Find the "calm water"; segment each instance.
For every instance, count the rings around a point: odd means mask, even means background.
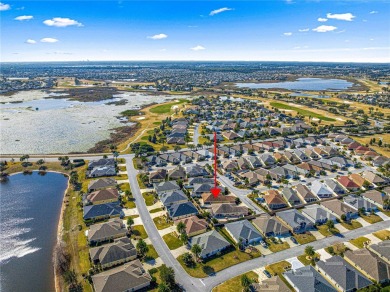
[[[292,90],[310,90],[314,91],[329,90],[337,91],[338,90],[344,90],[349,88],[353,86],[353,83],[345,80],[339,79],[333,79],[311,78],[300,78],[294,81],[279,82],[271,83],[236,83],[236,86],[242,88],[251,88],[256,89],[260,88],[269,89],[273,89],[278,88]]]
[[[67,179],[64,175],[55,173],[48,173],[42,176],[35,172],[30,175],[17,174],[10,177],[8,181],[0,184],[0,291],[4,292],[35,291],[54,291],[54,276],[52,260],[52,252],[55,244],[62,199],[67,186]]]

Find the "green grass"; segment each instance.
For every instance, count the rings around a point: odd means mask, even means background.
[[[168,222],[166,221],[167,217],[165,215],[154,218],[153,220],[158,230],[161,230],[169,227],[173,225],[173,222],[169,221]]]
[[[290,248],[289,244],[287,242],[277,243],[271,242],[273,241],[268,238],[267,237],[266,242],[268,245],[269,250],[273,252],[279,252],[286,249]]]
[[[146,187],[143,181],[141,180],[140,175],[139,173],[137,176],[137,181],[139,185],[139,188],[142,189],[146,188]]]
[[[155,249],[153,245],[149,244],[151,245],[148,245],[149,250],[146,255],[145,257],[145,261],[147,261],[155,259],[159,257],[158,254]]]
[[[291,264],[289,262],[285,261],[281,261],[270,265],[268,265],[264,268],[272,275],[280,275],[286,271],[287,271],[288,268],[291,268]]]
[[[382,240],[385,240],[390,239],[390,231],[388,230],[379,230],[381,231],[374,232],[373,235]]]
[[[271,106],[279,109],[292,110],[296,111],[299,114],[304,116],[317,118],[324,121],[335,122],[336,120],[332,118],[326,117],[320,114],[307,110],[292,106],[277,102],[270,102],[270,104]]]
[[[118,169],[119,167],[119,171],[126,171],[126,166],[119,166]]]
[[[146,239],[148,236],[143,225],[136,225],[132,227],[132,235],[134,235],[136,237],[141,237],[142,239]]]
[[[156,208],[151,210],[150,209],[149,213],[156,213],[164,210],[162,209],[164,208]]]
[[[244,275],[239,275],[219,285],[212,290],[212,292],[231,292],[242,291],[244,287],[241,284],[241,277]],[[245,273],[245,275],[253,282],[258,282],[258,274],[252,271]]]
[[[155,198],[153,194],[151,193],[143,193],[142,195],[144,199],[147,206],[152,206],[154,204]]]
[[[335,234],[339,233],[339,230],[337,228],[333,228],[329,230],[329,229],[325,224],[323,225],[317,226],[318,231],[324,236],[326,237],[333,236]]]
[[[136,204],[135,203],[132,199],[129,200],[126,198],[124,196],[122,200],[125,208],[130,209],[136,208]]]
[[[345,228],[349,230],[353,230],[359,228],[363,227],[362,226],[361,223],[355,220],[352,220],[350,223],[344,222],[339,223]]]
[[[183,242],[178,238],[178,234],[176,232],[172,232],[172,233],[167,234],[162,237],[165,242],[169,248],[170,250],[174,250],[182,246],[183,246]]]
[[[171,112],[171,110],[172,106],[181,104],[187,101],[183,99],[181,100],[179,100],[179,102],[168,103],[160,105],[150,109],[149,111],[152,113],[161,114],[166,114]]]
[[[313,257],[312,259],[308,259],[306,254],[301,255],[297,257],[300,262],[306,266],[309,265],[313,265],[314,263],[314,258],[318,258],[319,260],[320,256],[317,252]]]
[[[302,245],[308,243],[315,241],[317,239],[309,232],[307,232],[303,234],[295,234],[294,236],[298,243]]]
[[[125,192],[126,190],[130,191],[130,184],[128,183],[123,183],[119,185],[121,191]]]
[[[159,125],[163,122],[159,121],[157,122],[153,122],[153,125]]]
[[[364,246],[364,242],[369,241],[369,239],[365,237],[358,237],[358,238],[350,240],[349,242],[353,244],[354,245],[359,248],[363,248]]]
[[[192,267],[188,267],[183,263],[182,255],[177,258],[179,262],[183,267],[187,273],[191,276],[199,278],[207,277],[210,273],[217,272],[239,263],[247,261],[251,259],[259,257],[261,253],[257,251],[250,254],[237,250],[231,247],[229,250],[208,260],[204,260],[203,263],[197,263]]]
[[[342,243],[338,243],[331,246],[332,248],[333,246],[333,253],[331,253],[330,247],[325,248],[325,251],[332,255],[338,255],[342,256],[347,249],[347,247]]]
[[[372,224],[383,221],[383,219],[379,216],[375,214],[371,214],[369,215],[363,215],[359,216],[361,217],[367,222],[371,224]]]

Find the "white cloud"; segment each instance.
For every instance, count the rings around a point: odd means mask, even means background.
[[[370,14],[376,14],[380,12],[377,11],[371,11]]]
[[[349,13],[337,14],[327,13],[327,18],[332,19],[342,20],[347,21],[352,21],[355,16],[353,14]]]
[[[32,39],[27,39],[25,42],[25,43],[30,44],[36,44],[36,41]]]
[[[162,33],[160,34],[155,35],[151,36],[146,37],[150,39],[157,40],[164,39],[168,37],[168,35]]]
[[[314,31],[319,32],[323,33],[321,32],[326,32],[333,31],[337,29],[338,28],[334,26],[322,25],[320,26],[318,26],[317,28],[311,29]]]
[[[320,22],[325,22],[329,19],[325,18],[318,18],[317,20]]]
[[[45,20],[43,23],[48,26],[62,27],[73,26],[83,26],[83,24],[75,20],[68,18],[54,17],[56,18],[48,19],[50,20]]]
[[[192,48],[191,49],[191,50],[196,51],[205,50],[205,47],[201,46],[202,45],[198,45]]]
[[[0,2],[0,11],[4,11],[12,9],[11,8],[9,4],[7,4]]]
[[[52,38],[42,38],[40,41],[44,43],[53,43],[58,42],[58,39]]]
[[[209,15],[212,16],[226,11],[230,11],[234,9],[231,8],[225,7],[211,11]]]
[[[303,28],[305,29],[300,29],[297,31],[302,32],[307,32],[311,29],[307,28]]]
[[[33,16],[29,15],[22,15],[24,16],[19,16],[13,19],[15,20],[22,21],[26,20],[30,20],[33,19]]]
[[[286,32],[282,34],[285,36],[291,36],[292,34],[292,32]]]

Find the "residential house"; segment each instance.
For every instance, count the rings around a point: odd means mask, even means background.
[[[359,213],[355,209],[344,203],[339,200],[335,199],[335,200],[326,201],[321,203],[322,207],[323,207],[339,218],[343,215],[345,215],[347,220],[350,220],[357,217]]]
[[[94,180],[89,183],[88,188],[88,192],[91,192],[103,189],[110,188],[116,188],[117,184],[116,180],[112,178],[103,178],[95,180]]]
[[[196,244],[200,246],[202,250],[199,256],[204,259],[210,257],[219,253],[231,246],[231,244],[220,234],[215,230],[213,230],[202,234],[191,238],[190,243],[191,247],[192,246]]]
[[[236,170],[239,169],[238,164],[236,161],[227,160],[222,163],[222,168],[224,172],[231,172]]]
[[[295,233],[303,233],[309,230],[310,229],[314,226],[313,222],[303,215],[298,211],[295,209],[291,209],[289,210],[281,211],[276,214],[277,217],[282,220],[283,223],[290,228],[291,231]]]
[[[229,131],[222,132],[222,136],[228,140],[234,140],[238,138],[240,138],[240,136],[236,133],[233,131],[229,130]]]
[[[251,168],[250,164],[247,161],[247,160],[242,157],[241,157],[236,160],[236,161],[239,169],[243,170],[247,170]]]
[[[344,193],[346,192],[345,190],[338,182],[332,179],[326,179],[324,182],[325,185],[331,190],[338,195],[346,194]]]
[[[183,166],[178,166],[173,169],[170,169],[168,172],[168,179],[171,180],[182,180],[186,179],[186,172]]]
[[[255,156],[249,156],[245,157],[245,158],[251,168],[255,169],[261,167],[262,165],[262,164],[259,159]]]
[[[96,205],[92,205],[84,206],[83,209],[83,219],[86,220],[97,220],[106,219],[116,217],[124,218],[124,213],[119,203],[120,202],[114,202],[112,203],[105,203]]]
[[[91,160],[89,161],[87,170],[91,170],[95,168],[107,166],[111,166],[115,167],[116,162],[115,162],[114,158],[103,158],[101,159],[95,160]]]
[[[379,191],[375,190],[371,190],[363,193],[364,194],[360,195],[368,201],[378,206],[383,209],[384,207],[385,209],[385,202],[390,199],[390,194],[387,194],[384,192]]]
[[[199,214],[197,208],[191,203],[193,202],[183,202],[185,203],[181,203],[173,204],[167,207],[167,211],[168,215],[172,220],[176,220],[181,219]]]
[[[298,205],[302,204],[302,202],[299,198],[295,191],[292,188],[286,187],[282,189],[281,193],[284,199],[292,206]]]
[[[197,177],[203,177],[211,175],[201,166],[199,165],[194,165],[186,168],[187,176],[188,178]]]
[[[112,243],[92,248],[89,251],[90,257],[94,265],[98,264],[104,269],[118,265],[136,259],[137,255],[136,249],[128,237],[124,237],[117,239]]]
[[[315,224],[319,224],[320,225],[326,223],[328,220],[336,222],[337,218],[332,214],[328,211],[324,209],[320,206],[315,204],[316,205],[311,205],[307,206],[303,209],[302,210],[302,214],[304,215]]]
[[[325,198],[329,198],[332,197],[333,193],[325,184],[320,182],[319,180],[316,180],[312,182],[310,189],[313,194],[321,199]]]
[[[202,184],[194,184],[193,190],[193,194],[191,194],[195,197],[201,197],[202,194],[206,193],[211,193],[211,188],[215,187],[213,183],[204,183]],[[222,189],[223,188],[219,187],[221,190],[222,192]]]
[[[333,257],[323,260],[318,261],[317,264],[318,271],[326,277],[337,289],[341,291],[350,292],[358,290],[373,284],[370,280],[355,269],[349,264],[340,256],[333,256]]]
[[[157,193],[159,194],[165,192],[177,190],[180,190],[180,188],[176,182],[174,181],[165,181],[167,182],[163,182],[155,184],[154,183],[154,188]]]
[[[295,156],[295,153],[289,151],[285,151],[284,153],[284,157],[286,158],[288,162],[292,164],[296,164],[301,163],[301,158],[300,160],[296,154]]]
[[[159,169],[155,171],[154,171],[149,174],[149,183],[153,184],[154,183],[159,183],[165,181],[165,180],[167,176],[167,170],[165,169]]]
[[[87,178],[91,178],[107,176],[114,176],[117,174],[115,166],[103,166],[99,167],[94,167],[93,169],[89,170],[86,171],[86,176]]]
[[[213,184],[214,182],[215,181],[211,178],[197,177],[193,177],[195,178],[189,178],[188,181],[188,186],[192,186],[192,187],[196,184]]]
[[[388,264],[390,264],[390,240],[386,240],[376,244],[372,244],[368,246],[368,249],[376,255],[382,260],[386,262]]]
[[[125,225],[122,220],[117,218],[118,219],[112,219],[107,222],[91,225],[87,234],[89,244],[95,244],[107,241],[113,240],[113,239],[126,236],[128,231]]]
[[[347,176],[339,176],[341,177],[337,178],[338,183],[343,186],[343,187],[349,191],[353,191],[351,192],[358,191],[360,189],[359,185],[358,185]]]
[[[85,195],[83,201],[84,205],[95,205],[113,202],[117,202],[119,199],[119,195],[120,197],[118,190],[115,188],[111,188],[107,189],[103,189],[95,191]]]
[[[279,276],[273,276],[273,277],[265,279],[260,283],[252,283],[251,286],[251,290],[255,292],[288,292],[292,291],[288,287]]]
[[[265,154],[262,154],[258,157],[259,159],[265,167],[268,167],[273,165],[277,162],[276,161],[272,155],[268,153],[263,153]]]
[[[259,231],[247,220],[242,220],[240,221],[233,222],[231,223],[225,224],[225,228],[228,233],[233,239],[237,244],[241,242],[243,245],[255,244],[261,241],[262,237]]]
[[[327,154],[320,148],[315,148],[317,147],[310,149],[308,148],[304,149],[304,153],[311,159],[315,159],[316,160],[322,158],[320,157],[324,157],[323,156],[319,154],[323,153]]]
[[[248,215],[249,211],[248,207],[242,206],[237,206],[236,204],[222,203],[220,204],[213,204],[211,208],[211,214],[217,219],[218,219],[239,218]]]
[[[366,184],[370,185],[368,181],[367,183],[366,181],[363,177],[356,173],[352,173],[349,177],[353,182],[359,186],[359,188],[361,188]],[[368,186],[367,188],[369,188]]]
[[[118,291],[136,291],[145,288],[149,286],[152,280],[152,278],[149,273],[145,271],[140,261],[135,259],[134,261],[100,273],[96,274],[92,276],[93,287],[95,292]]]
[[[267,237],[276,236],[286,236],[290,234],[289,229],[280,222],[275,216],[271,216],[266,213],[264,213],[252,220],[252,224],[259,230],[261,231],[263,235]]]
[[[344,202],[345,203],[353,208],[358,211],[359,209],[363,209],[366,212],[371,212],[371,210],[376,211],[377,211],[377,206],[374,204],[365,199],[360,196],[353,195],[349,195],[343,198]]]
[[[186,228],[185,230],[187,235],[190,237],[198,235],[207,231],[208,227],[208,224],[206,220],[198,218],[197,216],[193,216],[182,219],[176,220],[175,219],[175,224],[178,225],[178,223],[182,222],[185,224]]]
[[[174,204],[178,204],[187,202],[188,200],[187,196],[185,195],[183,191],[179,190],[173,190],[175,191],[170,191],[162,193],[159,196],[162,203],[165,207],[168,207]]]
[[[364,171],[361,175],[365,180],[372,184],[374,184],[378,186],[384,185],[386,182],[386,180],[385,180],[380,176],[379,175],[369,171]]]
[[[282,274],[284,277],[291,286],[293,287],[294,291],[301,292],[336,292],[337,290],[317,271],[316,271],[314,267],[310,265],[303,267],[294,270],[290,270]]]
[[[306,162],[310,160],[310,158],[302,151],[298,149],[294,149],[293,152],[296,157],[301,161],[299,162]]]
[[[232,195],[224,195],[220,194],[220,195],[215,197],[213,194],[209,193],[203,193],[201,197],[202,197],[201,201],[203,206],[211,206],[212,204],[225,203],[235,203],[237,197],[236,197]]]
[[[287,207],[287,205],[286,203],[280,195],[278,191],[274,190],[269,190],[264,197],[265,200],[269,208],[273,210],[279,209]]]
[[[374,280],[378,283],[382,283],[390,281],[390,265],[381,260],[373,253],[366,249],[360,249],[352,251],[348,249],[344,254],[344,259],[348,261],[352,266],[360,271],[368,277]]]
[[[318,199],[306,186],[302,184],[298,184],[297,186],[296,184],[296,191],[299,197],[307,203],[314,202],[312,201],[317,201]]]

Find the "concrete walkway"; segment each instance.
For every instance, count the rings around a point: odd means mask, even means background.
[[[316,251],[320,256],[320,259],[323,260],[325,260],[332,257],[332,255],[331,255],[327,252],[326,252],[324,248],[320,249]]]
[[[360,223],[361,223],[363,227],[365,227],[371,225],[371,224],[367,222],[367,221],[360,217],[355,220]]]
[[[293,257],[285,260],[291,264],[292,271],[293,270],[294,270],[298,269],[305,266],[304,265],[303,263],[299,261],[297,257]]]

